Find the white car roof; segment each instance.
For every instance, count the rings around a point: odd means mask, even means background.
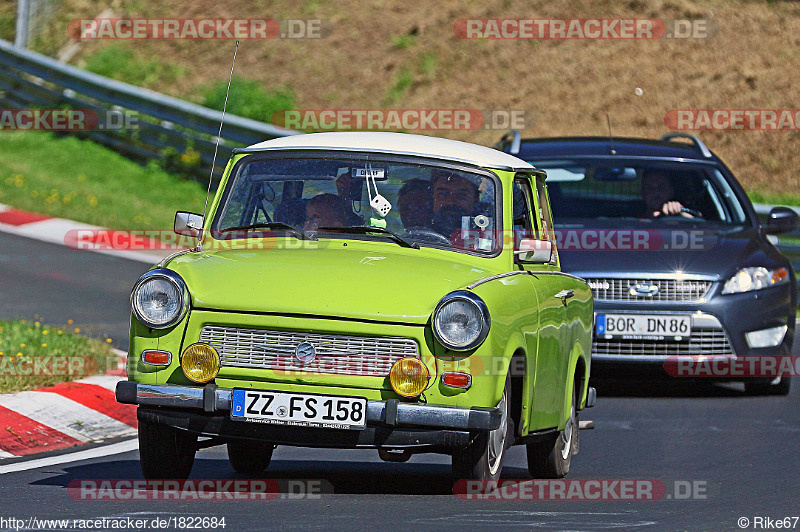
[[[486,168],[502,170],[524,171],[534,169],[532,165],[518,158],[495,149],[464,142],[422,135],[386,132],[326,132],[286,136],[255,144],[246,148],[235,150],[236,153],[275,150],[332,150],[370,152],[417,156],[465,163]]]

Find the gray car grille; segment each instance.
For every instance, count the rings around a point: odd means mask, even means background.
[[[633,340],[594,338],[592,350],[592,355],[629,357],[642,356],[694,356],[698,355],[715,356],[732,356],[734,353],[727,336],[722,329],[694,329],[688,341],[674,342],[646,340]]]
[[[200,335],[200,341],[208,343],[218,350],[221,360],[221,366],[266,369],[278,371],[373,376],[387,376],[392,366],[396,361],[406,357],[419,358],[417,344],[413,339],[394,337],[364,337],[253,329],[246,329],[215,326],[204,326]],[[312,343],[316,351],[316,358],[307,364],[301,364],[295,356],[295,349],[302,342]]]
[[[608,278],[585,278],[592,290],[595,300],[602,301],[633,301],[644,302],[648,301],[665,302],[687,302],[698,301],[704,298],[711,285],[711,281],[686,279],[630,279]],[[637,285],[637,283],[644,285],[654,285],[658,287],[658,292],[654,295],[636,295],[631,293],[631,288]]]

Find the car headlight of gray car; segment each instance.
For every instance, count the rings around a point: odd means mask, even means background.
[[[742,293],[765,288],[789,282],[789,273],[786,268],[782,267],[774,269],[769,269],[762,267],[747,267],[739,270],[725,283],[722,294]]]
[[[189,293],[185,283],[179,275],[169,269],[155,269],[147,272],[136,282],[131,295],[131,305],[133,313],[140,322],[150,328],[160,329],[169,327],[180,321],[187,312],[189,304]]]
[[[454,351],[465,351],[473,349],[482,343],[488,335],[490,324],[490,316],[487,306],[481,298],[471,292],[463,291],[456,291],[445,296],[438,304],[433,315],[433,331],[438,341],[447,348]]]

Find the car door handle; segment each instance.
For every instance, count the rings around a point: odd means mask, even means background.
[[[573,290],[562,290],[555,295],[556,298],[563,299],[567,299],[573,297],[575,294]]]

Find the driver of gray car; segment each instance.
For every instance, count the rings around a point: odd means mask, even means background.
[[[662,169],[654,168],[645,171],[642,176],[641,194],[646,208],[641,218],[654,218],[662,216],[676,216],[688,218],[695,218],[700,214],[695,211],[689,209],[676,199],[676,191],[671,177],[668,172]]]

